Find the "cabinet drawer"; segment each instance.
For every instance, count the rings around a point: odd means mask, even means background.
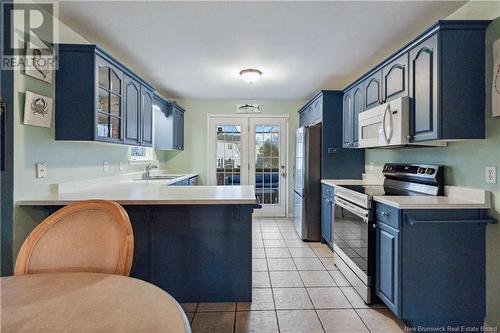
[[[334,188],[331,186],[322,184],[322,194],[328,197],[333,199],[334,195]]]
[[[383,204],[376,203],[375,212],[376,220],[380,222],[382,222],[391,226],[394,228],[399,229],[399,213],[400,211],[396,208]]]

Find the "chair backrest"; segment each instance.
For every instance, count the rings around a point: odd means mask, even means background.
[[[17,258],[13,275],[19,275],[52,272],[97,272],[129,276],[132,263],[134,242],[132,229],[127,212],[118,203],[102,200],[89,200],[68,205],[49,216],[33,230],[23,244]]]

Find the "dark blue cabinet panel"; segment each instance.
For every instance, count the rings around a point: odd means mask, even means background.
[[[154,103],[157,109],[156,115],[155,136],[155,149],[160,150],[184,150],[184,110],[179,106],[173,103],[167,101],[156,95],[154,98]]]
[[[410,84],[410,95],[413,103],[410,114],[410,132],[413,142],[435,140],[439,138],[438,127],[438,50],[437,48],[438,36],[434,35],[421,43],[411,50],[409,54],[411,79]]]
[[[351,148],[353,143],[352,141],[354,128],[353,121],[353,111],[352,92],[348,91],[344,93],[343,102],[343,129],[342,127],[343,147],[346,148]]]
[[[173,145],[174,149],[181,150],[185,149],[184,148],[184,110],[177,105],[173,103],[174,124],[175,140]]]
[[[59,44],[59,69],[56,73],[56,122],[55,131],[56,140],[96,141],[113,143],[152,146],[152,94],[153,88],[109,55],[94,45],[68,44]]]
[[[322,239],[328,243],[332,243],[332,237],[333,233],[332,226],[332,214],[333,192],[333,188],[324,184],[322,187],[322,196],[321,219],[321,229]]]
[[[382,71],[378,70],[373,74],[367,77],[364,81],[364,91],[365,103],[364,108],[369,109],[380,104],[382,101]]]
[[[352,93],[352,106],[353,110],[352,129],[352,147],[356,148],[358,147],[359,135],[358,131],[359,123],[359,114],[364,111],[364,92],[363,85],[361,84],[353,88]]]
[[[153,141],[153,95],[153,91],[144,86],[141,86],[141,145],[146,146],[152,147]]]
[[[384,66],[382,70],[383,86],[383,101],[386,102],[390,101],[399,97],[406,96],[408,95],[408,55],[409,54],[405,53],[388,64]]]
[[[130,144],[140,144],[140,110],[141,106],[140,83],[136,80],[126,75],[125,78],[124,92],[125,98],[125,132],[124,139],[125,143]]]
[[[399,271],[400,267],[399,262],[399,231],[383,223],[378,223],[376,238],[376,293],[384,302],[396,315],[400,315],[399,278]]]

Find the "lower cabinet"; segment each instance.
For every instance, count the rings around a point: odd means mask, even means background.
[[[401,210],[381,204],[376,204],[376,257],[375,290],[380,299],[400,318],[409,326],[414,327],[420,326],[424,327],[457,326],[479,327],[483,324],[485,315],[485,229],[487,224],[496,222],[487,217],[484,210],[474,209],[449,209]]]
[[[333,187],[328,186],[323,184],[322,192],[322,196],[321,219],[321,233],[322,239],[326,242],[331,244],[333,239],[332,219],[333,207]]]
[[[384,302],[396,315],[400,316],[399,295],[400,291],[399,284],[399,254],[399,231],[382,222],[378,221],[378,226],[376,234],[376,256],[377,260],[376,269],[376,293]]]
[[[194,177],[187,178],[179,181],[172,184],[169,185],[171,186],[193,186],[198,185],[198,176],[194,176]]]

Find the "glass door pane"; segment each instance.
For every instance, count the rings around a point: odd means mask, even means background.
[[[249,164],[249,184],[255,184],[255,191],[256,195],[263,207],[253,213],[263,216],[285,216],[286,210],[286,193],[287,189],[286,184],[287,171],[286,160],[286,120],[282,117],[252,117],[249,121],[250,136],[249,145],[249,153],[250,157]]]
[[[241,142],[241,125],[221,124],[217,124],[216,129],[216,185],[239,185],[242,183],[241,178],[241,151],[242,147]]]
[[[255,130],[255,184],[256,194],[262,204],[279,204],[279,188],[280,166],[279,162],[280,152],[280,127],[275,125],[256,125]]]

